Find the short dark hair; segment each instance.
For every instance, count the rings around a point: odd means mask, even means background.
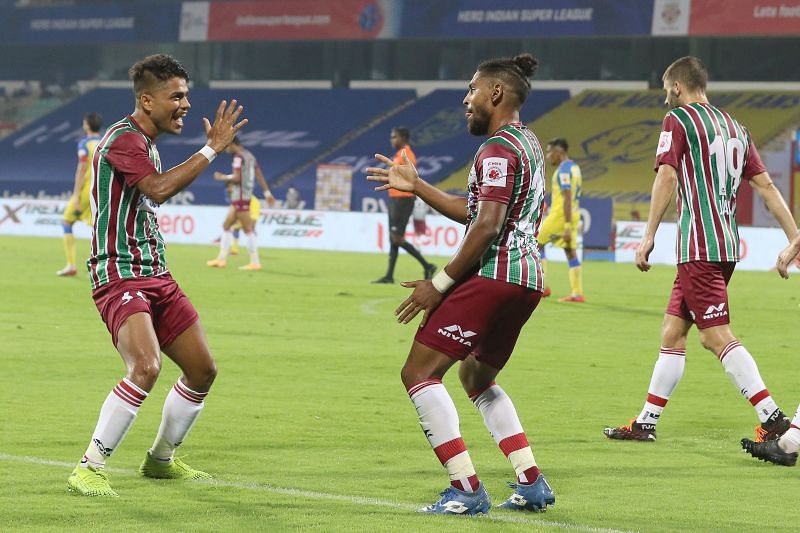
[[[524,102],[531,89],[531,85],[529,80],[534,74],[538,67],[538,60],[530,54],[524,53],[511,58],[497,58],[484,61],[478,65],[477,71],[489,75],[496,76],[509,86],[517,96],[521,105]]]
[[[177,60],[170,56],[165,54],[158,54],[148,56],[134,64],[128,71],[129,77],[133,82],[135,95],[139,96],[142,92],[151,88],[157,84],[165,82],[173,78],[182,78],[188,82],[190,78],[187,71],[184,68]]]
[[[708,83],[708,72],[706,67],[699,58],[691,56],[686,56],[678,59],[668,66],[662,77],[663,81],[678,82],[685,84],[688,89],[692,91],[700,90],[705,91]]]
[[[410,140],[410,131],[407,127],[399,126],[394,128],[391,130],[395,133],[400,137],[408,141]]]
[[[88,126],[91,131],[95,132],[99,132],[102,126],[103,120],[102,115],[96,112],[89,112],[83,117]]]
[[[560,147],[566,152],[568,152],[568,143],[566,139],[557,137],[550,140],[547,144],[550,146],[556,146]]]

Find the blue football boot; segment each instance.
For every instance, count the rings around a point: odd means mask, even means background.
[[[555,505],[555,497],[554,493],[544,477],[541,473],[535,483],[529,485],[525,485],[516,483],[509,483],[509,486],[514,489],[514,493],[503,503],[499,507],[503,508],[523,511],[542,512],[546,511],[547,505]]]
[[[482,482],[477,491],[473,493],[464,492],[451,486],[441,493],[441,499],[434,503],[418,510],[417,512],[437,514],[472,515],[487,513],[491,507],[491,500]]]

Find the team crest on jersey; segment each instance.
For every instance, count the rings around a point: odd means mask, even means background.
[[[656,155],[668,152],[670,150],[672,141],[672,131],[662,131],[660,135]]]
[[[508,159],[497,157],[490,157],[483,160],[483,186],[505,187],[507,180]]]

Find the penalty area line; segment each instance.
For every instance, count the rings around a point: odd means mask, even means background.
[[[421,507],[418,505],[360,496],[335,494],[294,488],[280,487],[268,484],[215,480],[198,480],[193,483],[261,492],[311,499],[388,508],[412,512]],[[633,533],[630,531],[596,527],[555,521],[534,519],[517,516],[501,514],[489,514],[478,516],[473,519],[505,523],[531,525],[548,528],[595,533]],[[68,469],[74,467],[76,463],[29,456],[23,456],[0,453],[0,460],[48,466],[54,466]],[[129,476],[139,475],[136,470],[120,468],[108,468],[108,472]]]

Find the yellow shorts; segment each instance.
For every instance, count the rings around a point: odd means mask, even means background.
[[[90,211],[89,195],[87,191],[87,194],[81,194],[79,198],[79,205],[76,206],[72,198],[71,197],[64,211],[63,220],[71,224],[77,221],[82,221],[88,225],[92,225],[91,210]]]
[[[568,247],[563,238],[565,221],[564,220],[563,214],[557,213],[556,214],[548,215],[541,224],[539,233],[537,238],[540,245],[542,246],[548,243],[560,248],[569,248],[574,249],[576,246],[579,220],[573,219],[572,228],[571,239]]]
[[[249,211],[250,216],[252,220],[257,222],[260,215],[260,203],[259,199],[252,195],[250,202]],[[231,228],[231,230],[241,230],[242,228],[241,223],[237,220]]]

